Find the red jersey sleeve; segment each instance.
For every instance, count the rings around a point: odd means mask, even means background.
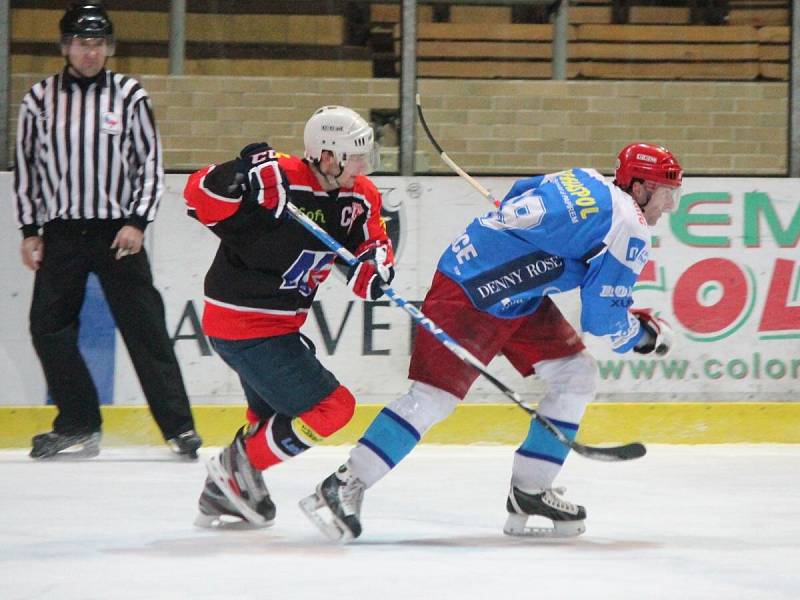
[[[394,255],[391,241],[386,230],[386,225],[381,215],[382,198],[379,191],[372,181],[365,177],[359,176],[353,191],[364,198],[366,211],[366,219],[361,229],[362,237],[353,241],[357,244],[354,253],[358,256],[374,248],[385,247],[387,251],[385,265],[394,265]]]
[[[184,197],[189,214],[207,226],[211,226],[234,215],[239,210],[242,199],[240,190],[236,189],[233,193],[234,197],[230,195],[223,195],[222,190],[216,189],[214,185],[210,185],[210,179],[215,169],[220,168],[215,165],[210,165],[192,174],[189,178],[184,190]]]

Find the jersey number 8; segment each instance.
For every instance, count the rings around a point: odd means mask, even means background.
[[[498,211],[491,213],[486,217],[480,219],[482,225],[496,230],[511,229],[532,229],[540,225],[546,212],[542,197],[529,190],[519,196],[504,201]]]

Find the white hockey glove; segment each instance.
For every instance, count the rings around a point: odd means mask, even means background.
[[[666,356],[671,350],[675,342],[675,336],[674,332],[667,322],[659,317],[656,317],[645,311],[635,309],[630,311],[639,320],[644,333],[641,339],[633,349],[636,353],[647,354],[654,353],[661,357]]]
[[[391,283],[394,276],[394,267],[390,264],[386,264],[388,253],[386,246],[381,246],[367,250],[358,256],[359,262],[349,268],[347,279],[348,287],[358,296],[367,300],[376,300],[383,295],[382,285]]]

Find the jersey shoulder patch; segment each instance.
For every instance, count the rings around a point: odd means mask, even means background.
[[[638,275],[649,259],[650,245],[650,231],[641,210],[632,197],[615,186],[611,186],[613,207],[612,222],[606,240],[609,252],[621,263],[626,265]]]

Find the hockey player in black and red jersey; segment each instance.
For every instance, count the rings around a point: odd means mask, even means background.
[[[200,513],[195,523],[209,528],[240,522],[259,528],[272,524],[276,512],[261,472],[306,450],[348,423],[354,412],[355,398],[316,358],[312,343],[300,333],[319,285],[327,278],[337,256],[285,213],[287,199],[362,260],[348,272],[348,286],[361,298],[372,300],[382,296],[381,285],[393,279],[393,251],[382,220],[380,193],[366,175],[378,166],[373,130],[360,115],[346,107],[326,106],[317,110],[306,123],[304,134],[305,158],[277,154],[266,142],[246,146],[237,158],[220,165],[209,165],[190,176],[184,194],[190,213],[220,238],[220,246],[205,279],[203,329],[217,353],[239,376],[248,405],[247,424],[237,432],[232,443],[207,463],[208,475],[199,500]]]

